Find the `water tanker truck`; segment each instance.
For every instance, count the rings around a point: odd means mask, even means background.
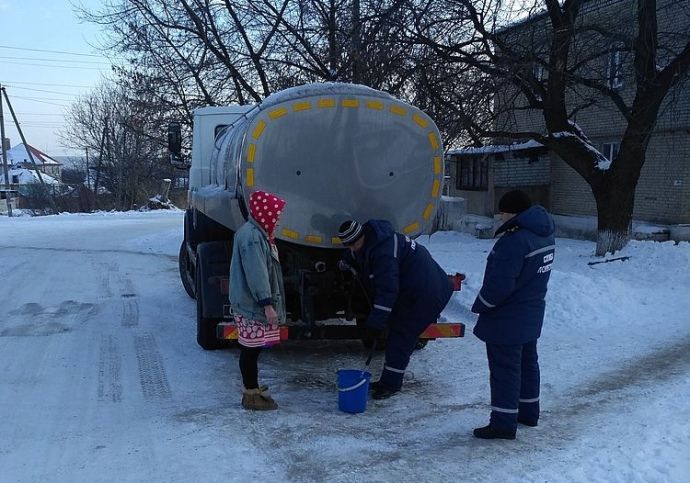
[[[344,249],[335,232],[344,220],[388,219],[396,230],[414,238],[432,230],[441,195],[444,170],[442,141],[436,125],[424,112],[381,91],[353,84],[328,83],[307,85],[281,91],[252,106],[204,107],[193,112],[191,162],[182,158],[180,124],[170,124],[168,135],[172,163],[189,168],[188,203],[184,218],[184,235],[179,254],[180,277],[187,294],[197,300],[197,342],[205,349],[218,349],[237,337],[228,296],[228,273],[234,233],[248,218],[247,200],[252,192],[259,189],[276,194],[288,201],[275,235],[283,269],[288,326],[281,327],[281,338],[361,338],[363,323],[370,309],[367,296],[354,276],[337,268]],[[432,324],[422,337],[431,338],[463,335],[463,324]]]

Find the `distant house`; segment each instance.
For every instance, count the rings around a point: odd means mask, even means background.
[[[21,185],[25,185],[33,183],[39,183],[40,181],[35,170],[24,168],[10,168],[8,171],[9,184],[15,189]],[[42,177],[45,184],[50,185],[59,185],[60,183],[58,180],[47,174],[42,173]],[[6,182],[3,171],[0,169],[0,185],[4,186]]]
[[[37,169],[49,176],[60,182],[61,180],[61,174],[62,164],[54,158],[39,150],[32,146],[28,145],[28,151],[30,151]],[[30,170],[34,169],[26,147],[22,142],[7,151],[8,162],[12,168],[22,168]]]

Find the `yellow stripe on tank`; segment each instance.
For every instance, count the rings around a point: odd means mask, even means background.
[[[393,105],[390,108],[390,112],[397,115],[402,116],[406,116],[407,112],[407,110],[401,106]]]
[[[331,243],[335,245],[342,245],[342,240],[338,237],[336,236],[331,238]]]
[[[438,148],[439,146],[438,141],[434,133],[429,133],[428,136],[429,141],[431,145],[434,150]]]
[[[336,104],[334,99],[319,99],[318,103],[318,107],[321,108],[331,108],[335,107]]]
[[[429,219],[433,211],[434,207],[434,205],[430,203],[431,204],[428,204],[424,211],[423,216],[424,219],[427,220]]]
[[[420,226],[418,222],[414,222],[403,229],[404,234],[410,234],[415,232],[419,230]]]
[[[298,112],[307,110],[311,109],[311,105],[309,101],[306,101],[302,102],[298,102],[294,104],[293,105],[293,111]]]
[[[252,143],[248,145],[247,160],[247,161],[251,163],[254,162],[256,153],[256,145]]]
[[[366,105],[368,109],[377,110],[383,110],[384,106],[384,103],[380,101],[367,101]]]
[[[440,190],[440,182],[437,178],[436,180],[434,180],[432,188],[432,196],[433,198],[437,198],[439,196]]]
[[[341,101],[341,105],[344,107],[350,108],[354,108],[359,107],[359,101],[355,99],[345,99]]]
[[[266,122],[262,120],[260,120],[257,124],[252,134],[252,137],[256,140],[258,140],[262,134],[266,126]]]
[[[288,111],[285,107],[281,107],[269,112],[269,118],[272,120],[278,119],[278,118],[282,117],[288,113]]]
[[[439,175],[437,174],[441,174],[442,170],[442,158],[438,156],[437,156],[433,158],[434,166],[434,174]]]
[[[307,235],[304,237],[305,241],[312,243],[314,243],[318,244],[322,243],[322,238],[321,236],[313,235]]]
[[[299,233],[293,230],[291,230],[287,228],[283,228],[281,231],[282,235],[289,238],[294,239],[299,239]]]
[[[251,188],[254,184],[254,169],[252,168],[247,168],[246,173],[246,186]]]
[[[428,124],[428,121],[418,114],[416,112],[413,116],[413,120],[414,120],[416,124],[423,128],[426,128]]]

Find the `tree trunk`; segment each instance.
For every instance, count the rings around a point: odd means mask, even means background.
[[[614,253],[622,249],[630,241],[636,182],[622,177],[611,176],[612,173],[607,173],[602,178],[602,182],[592,186],[597,208],[598,226],[596,256],[603,256],[607,253]]]

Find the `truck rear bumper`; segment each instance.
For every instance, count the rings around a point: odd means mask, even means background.
[[[328,325],[308,328],[303,326],[280,326],[280,332],[281,340],[316,339],[361,339],[364,335],[364,330],[356,325]],[[464,323],[436,323],[427,327],[424,332],[420,335],[420,339],[427,339],[450,338],[464,337],[465,327]],[[235,324],[223,322],[217,325],[217,332],[218,338],[223,339],[234,340],[238,339],[238,331]]]

